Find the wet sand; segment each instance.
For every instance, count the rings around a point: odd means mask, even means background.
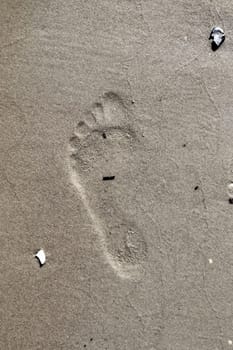
[[[0,38],[0,157],[0,240],[1,244],[0,275],[0,349],[30,349],[161,350],[197,350],[230,349],[233,341],[233,268],[232,247],[233,207],[229,200],[233,178],[233,102],[232,97],[233,75],[232,45],[233,21],[233,5],[228,1],[179,1],[81,0],[21,1],[2,0],[0,6],[1,33]],[[224,28],[227,40],[213,53],[208,37],[214,25]],[[39,249],[45,250],[46,262],[41,268],[35,256]]]

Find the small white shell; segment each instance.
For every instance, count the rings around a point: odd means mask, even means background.
[[[211,32],[210,35],[209,39],[213,40],[212,41],[212,44],[215,44],[216,48],[215,49],[221,45],[225,39],[225,35],[223,30],[219,27],[214,27]]]
[[[227,191],[229,198],[233,198],[233,183],[229,183],[231,184],[228,184],[227,189]]]
[[[46,257],[45,253],[43,249],[41,249],[36,253],[35,257],[39,260],[40,265],[42,266],[44,265],[46,261]]]

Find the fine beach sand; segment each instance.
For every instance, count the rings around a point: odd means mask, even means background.
[[[217,1],[165,0],[40,0],[2,0],[0,4],[0,157],[0,247],[0,349],[47,350],[59,349],[126,350],[231,350],[233,339],[233,206],[229,201],[228,186],[233,180],[233,3],[228,0]],[[225,43],[214,53],[207,38],[214,25],[222,26],[226,35]],[[47,262],[41,268],[34,256],[41,247],[46,252]],[[103,177],[116,177],[103,182]]]

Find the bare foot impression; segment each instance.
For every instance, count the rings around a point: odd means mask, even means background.
[[[147,255],[147,245],[140,230],[132,219],[134,215],[130,215],[131,206],[129,192],[129,186],[131,175],[130,171],[133,157],[138,142],[136,134],[131,125],[131,114],[127,105],[116,93],[108,92],[103,95],[98,103],[94,104],[83,120],[79,122],[69,143],[69,169],[72,182],[76,188],[93,222],[96,231],[99,237],[101,246],[105,257],[115,271],[123,278],[134,277],[140,273],[143,261]]]

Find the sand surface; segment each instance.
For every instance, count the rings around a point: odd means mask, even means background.
[[[229,203],[229,185],[233,179],[233,1],[149,0],[1,0],[0,5],[0,225],[0,349],[45,350],[61,349],[124,350],[223,350],[232,348],[233,333],[233,205]],[[208,37],[214,25],[223,27],[227,39],[218,51],[212,52]],[[48,259],[41,269],[34,255],[43,248]],[[116,177],[103,182],[103,177]]]

